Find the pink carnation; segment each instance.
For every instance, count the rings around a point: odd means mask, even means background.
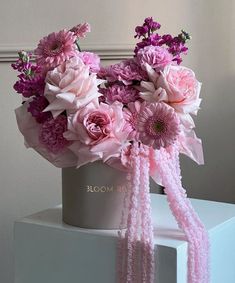
[[[79,52],[78,55],[78,57],[82,59],[82,60],[85,65],[89,66],[91,72],[97,73],[100,69],[100,60],[99,56],[94,53],[88,52]]]
[[[66,145],[63,149],[63,146],[59,146],[63,150],[60,150],[56,153],[52,152],[48,150],[46,145],[51,144],[50,148],[54,149],[54,147],[58,141],[55,142],[53,147],[53,142],[54,138],[49,142],[48,140],[47,143],[44,135],[43,141],[45,139],[45,144],[39,140],[39,135],[42,130],[42,124],[39,124],[32,115],[28,112],[29,104],[30,100],[28,100],[15,110],[17,121],[18,126],[20,131],[24,137],[24,141],[27,148],[32,148],[36,151],[42,156],[50,162],[57,167],[61,168],[68,167],[72,167],[76,166],[77,157]],[[59,132],[55,133],[53,129],[54,137],[58,135],[64,131],[65,127],[66,121],[62,121],[62,132],[61,127],[57,128]],[[49,130],[48,137],[53,134]],[[62,137],[60,137],[60,141],[63,140]],[[66,117],[61,119],[66,120]],[[63,141],[62,144],[65,142]]]
[[[144,102],[141,107],[138,118],[138,122],[137,129],[139,136],[140,141],[144,144],[152,147],[155,149],[159,149],[162,147],[166,147],[174,143],[180,131],[179,126],[179,120],[173,108],[162,102],[158,103],[152,103],[148,104]]]
[[[140,66],[137,63],[135,59],[127,59],[118,63],[105,68],[105,71],[103,68],[100,75],[104,77],[101,78],[104,78],[111,82],[117,81],[117,80],[122,82],[126,85],[130,85],[135,81],[140,81],[146,78],[146,72],[142,70]]]
[[[125,121],[122,109],[122,104],[118,102],[113,103],[115,104],[109,105],[102,103],[98,107],[93,103],[88,104],[87,106],[77,111],[74,115],[69,116],[68,131],[64,133],[64,137],[69,140],[74,141],[70,148],[78,157],[78,166],[100,159],[107,160],[112,157],[119,157],[121,148],[126,141],[128,133],[124,131]]]
[[[84,38],[86,34],[86,33],[91,31],[91,28],[89,24],[88,23],[84,23],[82,24],[78,24],[78,25],[73,27],[70,31],[74,33],[78,38]]]
[[[39,65],[43,66],[43,68],[48,69],[52,69],[70,58],[76,55],[77,51],[74,43],[76,39],[76,36],[71,32],[66,30],[62,30],[62,31],[52,33],[40,40],[40,41],[37,48],[36,48],[34,52],[36,56],[36,60]]]
[[[61,113],[65,110],[75,111],[80,107],[82,107],[91,101],[96,100],[98,104],[98,98],[101,94],[98,91],[97,85],[101,83],[101,81],[97,80],[95,73],[89,74],[89,67],[84,64],[81,59],[77,57],[73,57],[53,70],[48,72],[46,79],[45,95],[48,100],[50,104],[48,106],[44,111],[51,111],[54,117],[58,116]]]
[[[167,94],[167,102],[178,112],[186,114],[189,113],[197,114],[201,101],[199,97],[201,87],[201,83],[198,82],[193,71],[185,67],[176,65],[169,65],[162,71],[156,83],[157,87],[161,87],[166,90]]]
[[[139,97],[138,92],[139,94],[139,91],[131,86],[127,86],[122,84],[114,84],[110,86],[109,86],[106,88],[104,88],[100,89],[100,92],[104,95],[105,99],[108,103],[112,103],[116,101],[118,101],[124,104],[128,104],[128,103],[136,101]]]
[[[171,62],[172,62],[173,58],[172,54],[169,53],[166,48],[159,46],[155,46],[149,45],[151,46],[147,46],[139,50],[137,54],[137,58],[140,64],[144,70],[146,69],[145,64],[146,66],[146,63],[153,68],[157,72],[161,70],[167,65]]]
[[[51,152],[55,154],[61,151],[67,146],[71,143],[72,142],[70,142],[64,138],[63,134],[67,129],[67,120],[66,116],[62,115],[61,115],[54,119],[50,119],[43,123],[40,130],[39,135],[39,141]]]

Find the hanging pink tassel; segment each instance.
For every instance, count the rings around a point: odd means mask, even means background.
[[[133,145],[130,158],[132,171],[128,176],[128,187],[130,191],[128,213],[128,225],[125,236],[119,231],[119,243],[118,247],[119,251],[119,283],[153,283],[155,273],[153,227],[151,217],[151,211],[149,187],[149,166],[150,162],[149,155],[149,148],[141,144],[140,147],[137,143]],[[177,221],[180,228],[184,231],[188,244],[188,283],[209,283],[209,265],[208,261],[209,247],[209,241],[207,231],[194,210],[182,186],[179,159],[179,152],[176,146],[160,150],[158,156],[155,156],[155,163],[161,176],[169,204],[171,210]],[[141,231],[141,238],[138,236]]]
[[[140,148],[141,159],[140,160],[141,183],[140,196],[141,204],[140,208],[141,212],[141,228],[142,236],[141,234],[142,256],[142,282],[146,282],[153,283],[154,281],[155,264],[154,261],[154,245],[153,228],[151,216],[151,207],[149,179],[149,150],[147,146],[141,145]]]
[[[130,194],[129,193],[132,186],[131,182],[132,178],[131,173],[128,173],[127,178],[127,186],[125,191],[123,208],[121,216],[121,220],[118,233],[118,239],[117,248],[116,259],[117,265],[116,269],[117,273],[116,280],[117,278],[117,283],[120,283],[125,282],[126,265],[127,249],[127,242],[125,236],[124,230],[123,228],[125,224],[125,213],[127,209],[127,205],[129,202],[129,198]]]
[[[118,273],[119,283],[154,283],[154,251],[153,230],[151,218],[151,212],[149,188],[149,152],[147,146],[138,145],[137,143],[133,145],[130,158],[132,170],[131,178],[129,177],[128,187],[130,190],[128,216],[128,225],[124,239],[122,232],[119,230],[118,255]],[[140,231],[141,233],[141,239],[140,236]]]
[[[200,227],[201,234],[200,234],[198,239],[200,242],[201,247],[202,245],[202,253],[199,254],[200,258],[200,264],[201,268],[207,267],[207,272],[202,272],[203,279],[204,281],[202,282],[208,282],[210,281],[209,274],[209,255],[208,257],[210,247],[208,234],[204,226],[199,217],[194,210],[191,203],[189,199],[186,199],[185,198],[185,202],[188,208],[188,211],[191,212],[191,215],[194,220],[197,227]],[[181,181],[181,174],[179,156],[179,151],[177,147],[177,145],[175,145],[175,146],[171,148],[171,162],[170,162],[172,173],[174,170],[175,174],[177,183],[180,190],[184,198],[185,197],[186,198],[186,191],[183,189]],[[204,254],[207,250],[207,256],[204,256]]]
[[[208,283],[209,279],[208,264],[209,242],[207,233],[205,229],[186,196],[185,190],[182,187],[180,174],[179,161],[175,149],[168,153],[165,149],[161,149],[160,153],[160,157],[157,161],[159,172],[162,178],[163,184],[171,210],[177,221],[179,226],[184,232],[189,243],[188,250],[188,283]]]
[[[119,250],[119,254],[122,254],[122,259],[118,258],[123,262],[119,262],[119,271],[121,268],[121,272],[118,275],[120,283],[130,283],[137,282],[136,264],[136,260],[135,256],[138,249],[138,222],[139,224],[138,215],[139,196],[140,182],[140,162],[139,147],[137,143],[132,146],[130,159],[132,171],[131,174],[131,178],[128,178],[128,187],[130,196],[129,197],[128,217],[127,222],[127,229],[125,234],[125,238],[123,239],[119,237],[119,242],[118,246]],[[126,250],[127,251],[120,251],[121,247],[125,246]],[[119,236],[122,235],[119,230]],[[125,261],[123,255],[125,254]],[[123,244],[120,244],[121,240]],[[123,243],[125,241],[125,245]]]

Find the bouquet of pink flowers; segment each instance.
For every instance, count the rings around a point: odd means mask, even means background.
[[[197,114],[201,100],[199,96],[201,85],[197,80],[193,71],[180,65],[181,60],[181,54],[187,51],[185,43],[189,37],[187,33],[183,32],[176,37],[169,35],[160,36],[156,31],[161,26],[148,17],[143,25],[136,28],[136,37],[143,39],[137,44],[133,58],[125,60],[107,67],[100,67],[100,59],[96,54],[89,52],[81,52],[77,42],[90,30],[89,24],[81,24],[69,30],[64,30],[50,34],[41,40],[34,52],[36,64],[30,62],[32,55],[23,51],[19,53],[19,60],[11,66],[20,72],[19,79],[14,86],[15,90],[23,96],[23,105],[16,110],[18,125],[25,138],[26,145],[33,148],[55,165],[59,167],[78,166],[101,159],[110,164],[118,164],[126,166],[126,156],[133,141],[137,141],[155,150],[178,143],[180,151],[199,163],[203,163],[201,143],[193,131],[194,123],[191,114]]]
[[[201,102],[199,96],[201,85],[192,70],[181,65],[182,60],[181,56],[187,52],[186,42],[191,38],[185,31],[174,37],[169,34],[159,35],[160,24],[147,17],[142,26],[137,26],[135,38],[139,40],[131,58],[107,67],[100,67],[100,57],[93,53],[79,50],[80,41],[91,28],[88,24],[80,24],[70,29],[52,33],[42,39],[32,54],[21,51],[17,62],[11,65],[20,73],[14,88],[23,98],[23,103],[16,111],[18,126],[24,137],[26,146],[34,149],[57,167],[79,167],[87,163],[101,160],[111,166],[123,170],[133,169],[132,182],[132,201],[137,196],[139,187],[145,188],[142,199],[148,204],[148,181],[149,175],[157,182],[164,186],[173,212],[180,226],[185,232],[190,243],[189,282],[207,282],[206,257],[197,258],[200,250],[203,254],[207,253],[207,236],[203,226],[191,207],[185,199],[184,192],[180,182],[178,154],[183,152],[199,164],[203,164],[203,153],[200,139],[196,137],[194,130],[195,125],[191,115],[196,115]],[[146,282],[153,282],[153,243],[151,222],[147,216],[144,228],[148,258],[143,267]],[[127,240],[133,244],[128,253],[129,263],[133,261],[134,239],[137,231],[130,220]],[[132,264],[129,264],[126,273],[121,277],[124,283],[134,276]],[[132,202],[130,209],[130,219],[134,220],[136,207]],[[139,182],[138,172],[146,177]],[[145,213],[149,213],[149,206],[145,207]],[[202,241],[201,247],[195,237]],[[35,63],[30,61],[35,58]],[[181,209],[177,203],[181,204]]]

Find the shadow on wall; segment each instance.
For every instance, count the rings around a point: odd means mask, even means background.
[[[183,181],[190,197],[200,198],[235,203],[235,165],[235,156],[234,152],[235,146],[234,116],[235,98],[234,89],[235,73],[235,48],[234,50],[235,40],[234,34],[235,28],[234,24],[235,16],[235,5],[234,1],[227,1],[225,6],[222,1],[194,1],[194,5],[191,6],[192,24],[193,43],[190,52],[194,54],[193,68],[195,68],[197,76],[203,83],[201,96],[203,100],[197,119],[195,119],[197,136],[201,137],[203,142],[205,162],[205,166],[198,166],[182,156]]]

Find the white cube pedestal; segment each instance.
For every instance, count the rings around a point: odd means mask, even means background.
[[[15,223],[15,283],[115,283],[115,262],[117,234],[117,230],[110,231],[106,230],[95,230],[78,228],[64,224],[61,219],[61,207],[56,207],[29,216]],[[235,283],[235,205],[229,204],[191,199],[193,205],[209,232],[211,244],[211,283]],[[155,231],[156,279],[157,283],[187,283],[187,243],[184,239],[183,233],[179,230],[166,201],[166,197],[161,195],[151,195],[152,203],[152,209]]]

